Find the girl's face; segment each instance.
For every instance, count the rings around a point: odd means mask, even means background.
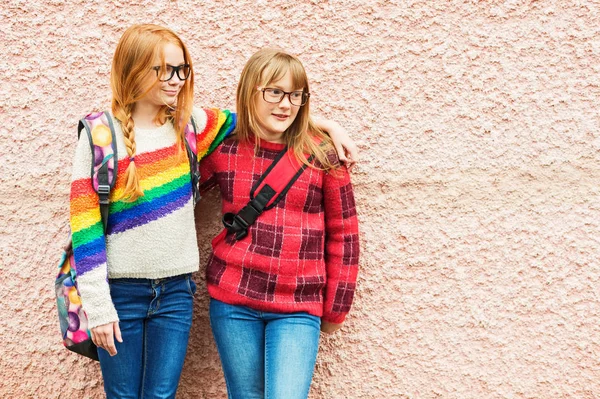
[[[272,103],[265,101],[263,94],[268,94],[259,91],[255,97],[256,104],[256,118],[258,125],[261,130],[261,138],[271,142],[284,143],[283,137],[284,133],[291,125],[294,121],[298,113],[300,107],[290,103],[289,95],[285,95],[281,101],[277,103]],[[302,88],[293,87],[292,77],[289,70],[282,78],[276,81],[272,82],[267,86],[259,89],[278,89],[285,92],[290,92],[304,89]]]
[[[185,80],[180,80],[179,75],[185,76],[183,69],[176,72],[169,80],[156,82],[157,77],[162,80],[168,79],[173,67],[178,67],[185,64],[185,60],[183,50],[178,46],[172,43],[166,43],[163,49],[167,70],[166,72],[153,70],[148,74],[145,84],[152,88],[143,98],[138,101],[138,104],[147,106],[157,109],[164,105],[175,106],[177,101],[177,97],[181,89],[185,85]],[[160,67],[162,61],[157,58],[154,63],[154,67]]]

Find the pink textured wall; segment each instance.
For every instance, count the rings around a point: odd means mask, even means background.
[[[154,22],[170,26],[183,36],[195,60],[197,105],[233,108],[236,80],[247,57],[265,45],[279,46],[301,56],[311,77],[315,112],[342,122],[360,146],[363,159],[353,177],[362,227],[362,266],[355,306],[341,334],[323,338],[310,398],[600,398],[600,114],[600,5],[598,1],[444,1],[276,0],[200,2],[189,0],[158,1],[4,0],[0,9],[0,146],[0,241],[1,245],[0,390],[1,398],[103,397],[99,367],[61,349],[52,291],[55,264],[67,232],[68,186],[78,117],[108,106],[110,60],[119,35],[133,22]],[[180,388],[180,398],[225,398],[225,387],[208,323],[202,273],[189,353]],[[197,210],[202,262],[206,260],[209,239],[219,229],[218,206],[209,204]]]

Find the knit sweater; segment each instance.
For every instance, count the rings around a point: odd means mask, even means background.
[[[350,309],[356,285],[359,255],[358,224],[352,186],[348,172],[343,167],[329,173],[309,167],[300,176],[282,200],[273,208],[264,212],[249,229],[246,237],[237,241],[225,229],[212,242],[212,250],[206,270],[207,287],[211,297],[230,304],[247,306],[257,310],[276,313],[307,312],[329,322],[342,323]],[[238,212],[248,203],[251,188],[283,148],[283,144],[260,141],[259,150],[255,156],[253,143],[241,143],[234,138],[228,138],[210,155],[202,160],[200,165],[202,193],[218,185],[222,199],[222,213]]]
[[[133,202],[120,200],[126,184],[125,173],[130,161],[126,149],[120,123],[113,117],[117,145],[118,163],[116,184],[111,191],[107,231],[104,235],[97,195],[93,189],[90,175],[92,159],[89,141],[85,132],[81,133],[74,160],[70,199],[70,221],[75,262],[78,274],[78,286],[89,322],[88,329],[118,320],[118,316],[111,299],[107,278],[138,278],[157,279],[198,271],[199,257],[195,231],[190,167],[185,150],[179,150],[176,144],[176,133],[172,123],[168,122],[161,127],[150,129],[135,128],[136,153],[135,162],[144,195]],[[235,115],[225,111],[194,108],[193,115],[197,129],[197,152],[200,159],[219,143],[234,127]]]

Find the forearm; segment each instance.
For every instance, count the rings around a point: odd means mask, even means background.
[[[106,243],[97,195],[93,188],[90,172],[91,158],[91,150],[84,132],[77,147],[73,169],[73,175],[70,194],[70,224],[72,235],[72,244],[77,274],[78,287],[82,297],[83,307],[88,315],[90,327],[118,320],[110,295],[107,280],[107,264]]]

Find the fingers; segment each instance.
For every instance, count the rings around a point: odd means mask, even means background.
[[[358,150],[356,146],[352,143],[351,145],[346,145],[340,144],[335,146],[336,150],[338,153],[338,157],[342,163],[347,167],[348,172],[352,172],[357,162],[358,158]]]
[[[116,329],[119,329],[119,335],[118,339],[121,339],[121,333],[117,322],[103,325],[96,327],[91,330],[92,336],[92,341],[95,343],[97,347],[105,349],[112,357],[117,354],[116,347],[114,341],[114,335],[113,330],[115,329],[114,325],[116,325]]]
[[[347,157],[355,162],[357,162],[359,158],[359,155],[358,148],[355,143],[352,142],[351,144],[346,147],[346,149]]]
[[[356,161],[352,159],[348,159],[345,164],[346,168],[347,168],[348,172],[352,172],[356,164]]]
[[[119,325],[118,321],[117,323],[114,323],[114,333],[116,340],[120,343],[124,342],[123,341]]]
[[[107,350],[111,357],[117,354],[117,352],[114,340],[114,335],[112,329],[111,330],[110,334],[107,334],[106,344],[104,348],[106,350]]]
[[[338,157],[339,160],[343,163],[347,162],[348,160],[345,153],[344,147],[339,143],[334,143],[335,149],[337,153]]]
[[[100,347],[100,345],[99,340],[97,335],[96,330],[97,329],[93,328],[91,330],[91,337],[93,342],[96,346]]]

